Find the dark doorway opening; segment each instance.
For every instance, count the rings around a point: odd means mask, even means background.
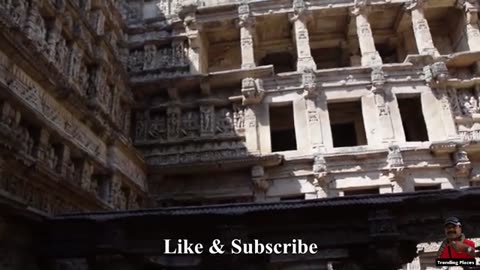
[[[272,106],[269,108],[270,122],[270,131],[272,152],[284,151],[293,150],[297,150],[296,138],[294,121],[293,108],[293,103],[283,105],[279,106]]]
[[[428,141],[428,134],[424,118],[422,111],[422,107],[420,97],[418,96],[416,97],[397,97],[400,112],[405,134],[406,141]]]

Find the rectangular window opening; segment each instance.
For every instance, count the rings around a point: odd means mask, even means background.
[[[347,147],[363,145],[367,144],[366,136],[363,119],[361,103],[360,101],[355,101],[351,102],[345,102],[328,104],[328,108],[334,147]]]
[[[398,101],[399,108],[404,129],[406,141],[429,141],[428,134],[424,118],[422,111],[422,107],[420,97],[416,96],[417,97],[397,97]]]
[[[369,195],[380,194],[378,186],[374,188],[357,189],[353,190],[345,190],[344,192],[344,196],[361,195]]]
[[[296,136],[295,132],[293,104],[289,102],[289,104],[278,106],[272,106],[269,108],[270,122],[270,131],[272,152],[286,151],[293,150],[297,150]]]
[[[434,185],[423,185],[415,186],[415,191],[422,191],[437,190],[441,190],[441,186],[440,184],[436,184]]]
[[[280,201],[288,201],[303,200],[305,199],[305,195],[303,194],[301,195],[296,195],[284,196],[280,198]]]

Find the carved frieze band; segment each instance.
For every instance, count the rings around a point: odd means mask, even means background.
[[[136,112],[135,142],[139,143],[148,142],[181,142],[200,137],[215,137],[219,139],[223,137],[232,137],[243,134],[245,122],[245,115],[243,107],[239,106],[227,107],[218,107],[216,108],[212,105],[202,105],[195,109],[182,109],[179,107],[170,107],[165,110],[155,110],[143,112]]]
[[[32,79],[24,72],[16,66],[13,66],[13,72],[14,80],[7,82],[5,81],[1,82],[20,98],[24,101],[36,112],[47,118],[56,128],[59,132],[64,134],[69,137],[88,153],[94,157],[99,159],[104,162],[106,158],[106,145],[90,130],[81,123],[67,110],[58,104],[58,102],[43,89]],[[8,67],[4,65],[6,63],[0,63],[0,69],[1,77],[5,78]]]

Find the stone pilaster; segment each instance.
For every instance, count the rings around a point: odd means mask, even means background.
[[[423,55],[427,55],[438,56],[439,54],[438,50],[434,47],[432,36],[426,19],[424,13],[424,5],[427,0],[410,0],[407,7],[411,14],[412,24],[414,34],[419,54]]]
[[[467,41],[470,51],[480,51],[480,32],[479,28],[478,19],[479,6],[478,1],[472,0],[457,0],[457,7],[463,9],[465,13],[465,30]]]
[[[319,111],[317,104],[317,99],[322,98],[319,92],[318,88],[319,88],[315,81],[315,73],[311,72],[304,72],[302,79],[305,90],[305,98],[308,130],[310,150],[315,154],[319,148],[323,148],[323,138],[321,122]]]
[[[245,133],[246,145],[248,152],[253,153],[258,153],[259,151],[258,131],[257,128],[258,127],[257,120],[255,112],[255,109],[256,105],[248,105],[245,110]]]
[[[356,23],[356,28],[361,54],[361,60],[362,66],[370,66],[383,65],[382,60],[377,50],[376,51],[373,35],[370,24],[368,20],[368,16],[369,8],[366,4],[366,1],[355,0],[355,6],[351,10],[351,14],[355,17]]]
[[[384,74],[380,67],[372,68],[371,78],[372,82],[372,86],[371,90],[374,95],[374,99],[377,109],[378,113],[379,125],[381,128],[381,141],[384,143],[391,142],[395,140],[394,130],[393,125],[392,119],[390,115],[389,104],[387,103],[388,93],[386,91]]]
[[[255,18],[251,16],[249,7],[246,3],[239,6],[238,10],[239,18],[238,24],[240,28],[240,32],[241,54],[242,61],[241,68],[244,69],[249,69],[255,67],[254,40],[255,22]]]
[[[36,146],[35,145],[34,155],[36,158],[40,160],[44,160],[46,157],[46,150],[48,146],[49,138],[49,132],[45,129],[42,128],[39,132],[38,137],[38,142]]]
[[[293,24],[293,30],[292,30],[297,52],[297,71],[302,71],[308,69],[316,70],[316,65],[311,55],[311,51],[309,41],[309,35],[307,27],[307,23],[309,16],[308,12],[306,9],[305,4],[303,0],[295,0],[293,4],[294,13],[289,15],[290,20]]]
[[[265,196],[266,192],[267,191],[269,186],[269,182],[268,182],[264,167],[259,165],[257,165],[252,167],[251,172],[252,182],[254,186],[255,200],[256,201],[261,201],[265,200]]]
[[[70,157],[70,149],[67,145],[63,144],[62,147],[60,155],[60,175],[61,173],[62,177],[66,177],[67,176],[67,172],[70,165],[71,160]]]
[[[196,18],[194,14],[188,14],[184,20],[185,27],[189,45],[188,52],[188,56],[190,63],[190,72],[193,74],[200,74],[208,72],[208,56],[207,52],[208,50],[206,42],[204,37],[201,31],[201,25],[197,24]]]

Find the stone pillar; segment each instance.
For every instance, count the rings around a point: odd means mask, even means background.
[[[480,32],[479,28],[478,19],[479,6],[478,1],[472,0],[457,0],[457,7],[462,8],[465,13],[465,30],[467,41],[470,51],[480,51]]]
[[[241,68],[246,69],[254,68],[256,66],[255,62],[254,45],[255,18],[251,16],[248,4],[241,4],[238,9],[240,33],[241,53],[241,57],[242,61]]]
[[[267,192],[269,186],[269,182],[268,182],[264,167],[259,165],[256,165],[252,167],[251,172],[252,181],[254,188],[254,193],[255,201],[264,201],[266,196],[266,192]]]
[[[310,150],[312,153],[316,153],[319,148],[323,148],[323,138],[321,122],[319,111],[317,107],[317,100],[321,98],[318,91],[318,87],[315,81],[315,74],[312,72],[305,72],[302,79],[305,90],[305,102],[308,131]],[[305,138],[300,138],[297,134],[297,138],[303,139]]]
[[[197,24],[196,19],[194,14],[188,14],[184,20],[184,23],[188,40],[189,41],[188,56],[190,63],[190,72],[193,74],[200,74],[208,72],[208,55],[207,53],[208,49],[204,38],[201,32],[201,26]]]
[[[372,89],[375,95],[375,102],[377,106],[379,113],[380,126],[382,127],[382,142],[390,142],[395,140],[394,126],[392,120],[390,113],[389,104],[388,99],[389,101],[390,94],[385,86],[385,79],[383,71],[379,68],[373,68],[371,75],[372,85]]]
[[[67,145],[63,144],[62,147],[59,159],[60,161],[60,173],[62,176],[63,177],[67,177],[67,171],[69,170],[70,162],[71,164],[70,153],[70,149]]]
[[[246,107],[245,112],[245,132],[246,146],[249,153],[258,153],[259,151],[258,131],[257,128],[258,126],[256,117],[255,112],[255,107],[254,105],[250,105]]]
[[[45,129],[41,129],[39,132],[38,137],[37,144],[34,149],[34,156],[39,160],[45,160],[46,156],[46,152],[48,147],[49,137],[49,132]]]
[[[356,28],[361,54],[361,60],[362,66],[370,66],[383,65],[382,60],[378,52],[375,47],[375,44],[372,32],[368,18],[368,8],[365,1],[358,1],[356,0],[354,8],[352,8],[351,13],[355,18],[356,22]]]
[[[411,14],[413,31],[414,33],[418,51],[422,55],[427,55],[438,56],[439,54],[438,50],[434,47],[432,36],[426,19],[424,13],[424,5],[426,0],[410,0],[409,4],[407,7]]]
[[[297,71],[302,71],[308,69],[316,70],[316,65],[311,55],[311,51],[309,41],[309,35],[307,27],[307,23],[309,16],[308,12],[306,9],[305,4],[303,0],[295,0],[293,4],[293,8],[295,12],[293,14],[289,14],[289,18],[293,25],[292,35],[293,35],[296,47],[297,55]]]

